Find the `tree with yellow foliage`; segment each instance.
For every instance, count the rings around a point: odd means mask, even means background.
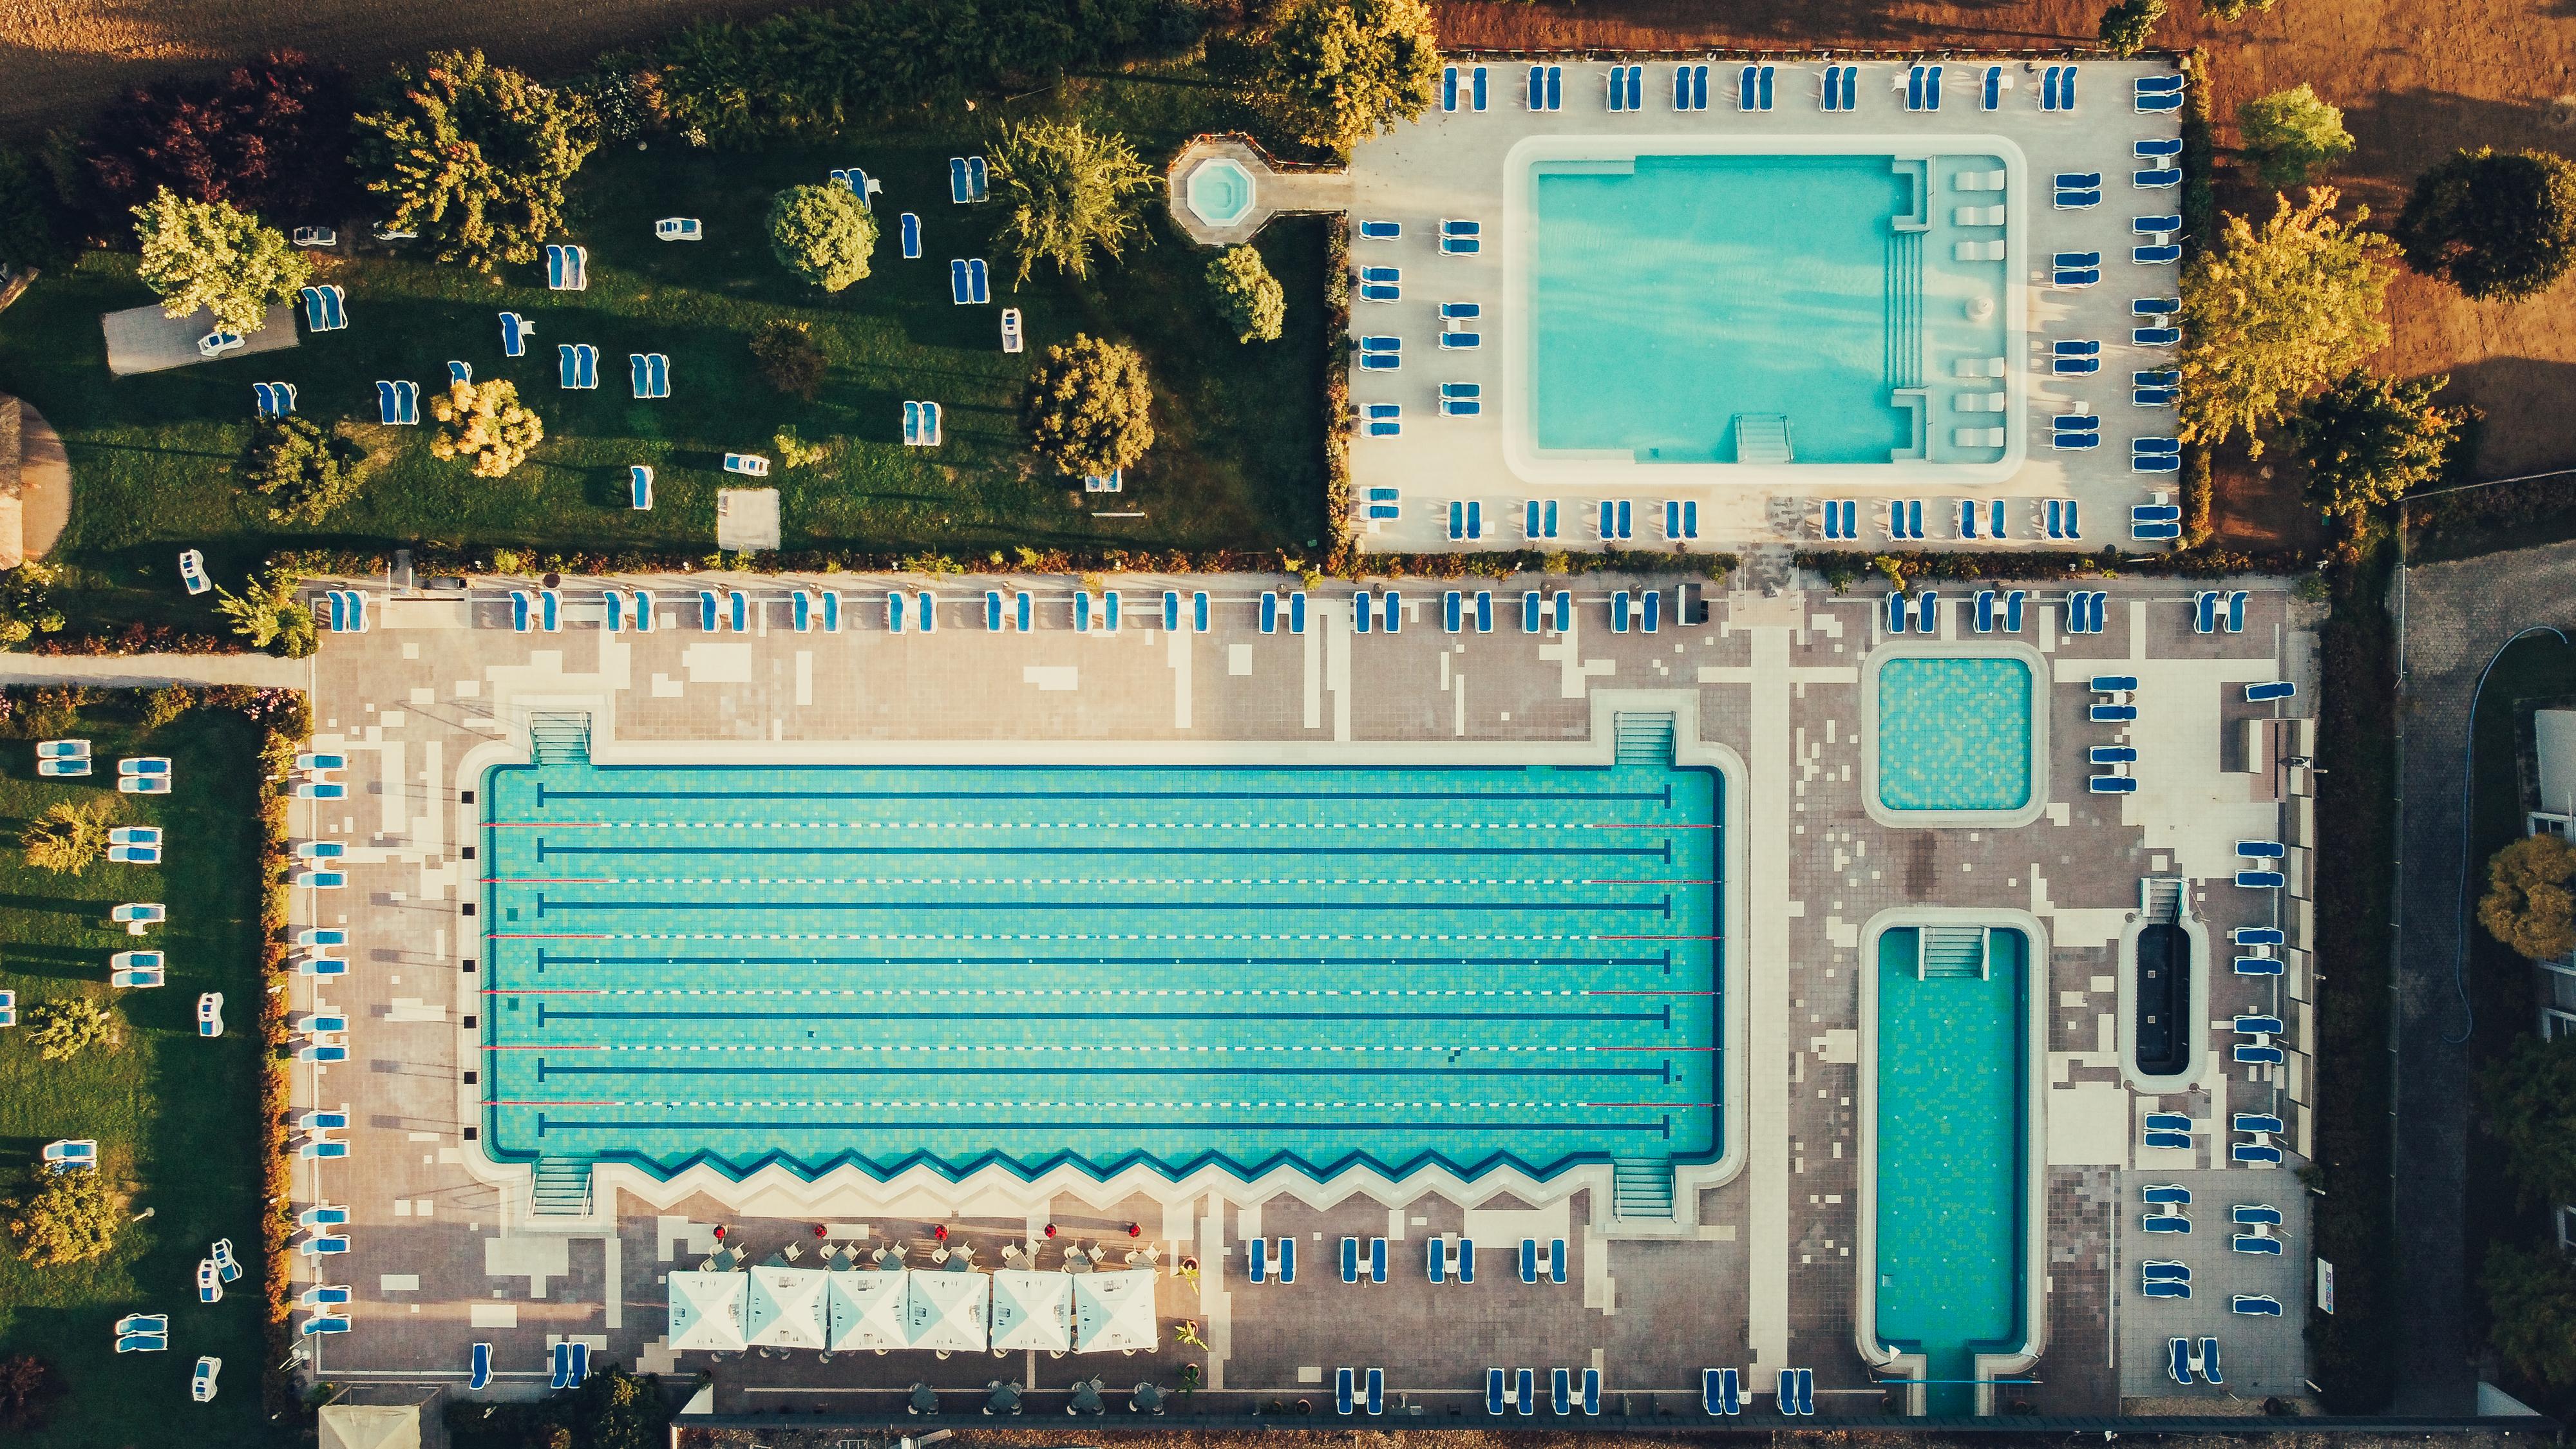
[[[2314,188],[2301,206],[2278,196],[2276,213],[2258,229],[2243,216],[2226,216],[2219,244],[2201,253],[2184,274],[2178,325],[2184,333],[2178,360],[2183,377],[2180,437],[2212,447],[2242,428],[2254,457],[2263,451],[2258,430],[2281,419],[2302,397],[2360,365],[2386,344],[2385,298],[2398,248],[2387,237],[2360,229],[2369,212],[2361,207],[2349,223],[2332,215],[2339,194],[2332,188]]]

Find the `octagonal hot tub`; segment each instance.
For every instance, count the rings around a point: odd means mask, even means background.
[[[1254,203],[1254,182],[1249,172],[1235,160],[1220,156],[1205,161],[1192,171],[1186,182],[1186,197],[1189,208],[1200,220],[1212,226],[1226,227],[1238,224],[1251,213]]]

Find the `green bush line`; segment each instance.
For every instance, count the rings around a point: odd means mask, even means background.
[[[2384,606],[2394,549],[2384,533],[2365,542],[2356,565],[2339,570],[2323,635],[2315,835],[2334,847],[2314,853],[2316,930],[2310,959],[2332,963],[2328,984],[2318,990],[2313,1099],[2333,1106],[2315,1113],[2307,1185],[2314,1189],[2312,1233],[2317,1256],[2336,1268],[2336,1313],[2310,1312],[2307,1329],[2312,1377],[2331,1413],[2373,1413],[2387,1404],[2394,1368],[2393,1322],[2403,1309],[2391,1300],[2386,1276],[2393,1231],[2391,1216],[2390,1067],[2386,1051],[2397,724],[2392,623]]]
[[[2215,145],[2210,110],[2209,60],[2205,50],[2196,46],[2181,58],[2195,82],[2187,86],[2181,126],[2183,183],[2180,204],[2185,229],[2181,239],[2187,262],[2216,237],[2218,212],[2215,199]],[[2210,448],[2195,441],[2183,447],[2182,541],[2186,550],[2204,548],[2213,534],[2213,461]]]
[[[2208,578],[2248,574],[2290,575],[2313,567],[2312,556],[2293,551],[2252,554],[2205,548],[2142,556],[2130,555],[2108,545],[2096,552],[1996,552],[1923,550],[1871,554],[1856,550],[1802,550],[1794,556],[1798,568],[1833,579],[1853,580],[1869,570],[1908,585],[1923,579],[1946,581],[2052,582],[2125,577],[2177,577]]]
[[[1376,553],[1339,556],[1321,566],[1271,550],[1073,552],[1019,549],[968,558],[921,554],[904,556],[821,550],[729,555],[533,553],[500,560],[519,567],[496,567],[495,551],[415,550],[412,564],[418,574],[531,576],[545,573],[587,576],[713,572],[768,576],[854,574],[1009,576],[1035,574],[1292,574],[1314,578],[1497,577],[1522,571],[1576,575],[1607,572],[1723,578],[1741,563],[1734,554],[1622,551],[1560,553],[1526,550],[1465,553]],[[390,565],[385,555],[366,552],[301,551],[273,555],[270,564],[310,578],[382,576]]]

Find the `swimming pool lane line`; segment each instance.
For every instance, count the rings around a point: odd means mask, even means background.
[[[1018,956],[988,959],[994,964],[1017,966],[1298,966],[1320,968],[1536,967],[1671,968],[1671,951],[1657,957],[1475,957],[1463,955],[1418,957],[1366,956],[1190,956],[1174,955],[1103,958],[1099,956]],[[678,967],[739,966],[853,966],[954,967],[970,963],[954,954],[931,956],[756,956],[733,954],[718,956],[621,955],[615,956],[561,955],[538,947],[534,968],[541,974],[550,965],[664,965]],[[561,939],[608,940],[609,936],[573,935]],[[550,937],[506,937],[497,939],[557,939]],[[481,987],[486,995],[506,988]]]
[[[543,809],[550,800],[903,800],[980,802],[1017,801],[1257,800],[1332,803],[1368,801],[1476,801],[1621,802],[1646,801],[1670,804],[1669,788],[1652,791],[1285,790],[787,790],[675,789],[644,790],[570,789],[551,786],[540,780],[534,784],[536,808]]]

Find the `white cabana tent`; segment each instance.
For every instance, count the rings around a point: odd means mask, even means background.
[[[1076,1352],[1151,1351],[1159,1345],[1155,1303],[1157,1273],[1150,1269],[1073,1274],[1075,1329],[1072,1347]]]
[[[1064,1351],[1070,1347],[1074,1274],[1004,1269],[992,1273],[991,1347],[995,1350],[1031,1350]]]
[[[907,1271],[844,1270],[827,1273],[825,1292],[828,1341],[831,1351],[895,1349],[909,1347],[905,1317]]]
[[[745,1321],[746,1275],[741,1273],[677,1271],[668,1274],[669,1304],[669,1346],[674,1350],[738,1351],[746,1347]]]
[[[745,1321],[747,1343],[754,1346],[820,1350],[826,1346],[824,1315],[825,1274],[822,1270],[760,1265],[750,1269]]]
[[[969,1271],[914,1271],[906,1272],[906,1335],[909,1348],[951,1351],[983,1351],[988,1345],[988,1323],[992,1278],[987,1274]]]

